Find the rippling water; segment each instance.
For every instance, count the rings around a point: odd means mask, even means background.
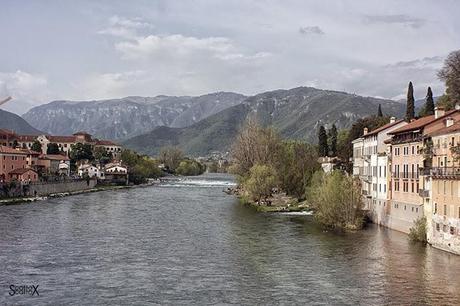
[[[252,305],[287,304],[347,304],[351,305],[408,304],[460,304],[460,257],[427,247],[410,244],[406,235],[373,226],[359,233],[340,235],[324,232],[314,224],[312,216],[281,214],[261,214],[239,204],[234,198],[223,193],[222,189],[232,183],[228,176],[212,175],[153,187],[87,194],[21,205],[0,206],[0,304],[137,305],[162,304],[243,304]],[[39,284],[39,297],[9,296],[10,284]]]

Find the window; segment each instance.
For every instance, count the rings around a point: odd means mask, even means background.
[[[412,146],[412,155],[415,155],[415,146]]]
[[[437,203],[435,203],[434,206],[434,214],[438,213],[437,212]],[[460,215],[460,210],[459,213]]]
[[[458,217],[460,220],[460,206],[458,209]]]
[[[438,223],[436,223],[436,229],[439,233],[440,229],[440,224]]]
[[[443,213],[445,217],[447,214],[447,205],[444,205],[444,211],[443,209],[444,213]]]
[[[450,234],[453,235],[455,234],[455,227],[451,226],[450,227]]]

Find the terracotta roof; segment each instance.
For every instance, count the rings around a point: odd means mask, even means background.
[[[394,126],[404,121],[403,118],[392,123],[391,122],[374,130],[370,132],[365,135],[362,136],[365,137],[369,136],[374,135],[384,130]]]
[[[7,134],[8,135],[13,136],[15,135],[14,131],[7,129],[0,129],[0,134],[5,134],[3,135]]]
[[[100,145],[113,146],[119,146],[119,145],[109,140],[98,140],[96,143],[96,145]]]
[[[85,135],[86,137],[86,135],[90,136],[92,135],[84,131],[79,131],[73,134],[74,135]]]
[[[17,150],[13,148],[5,146],[0,146],[0,153],[15,154],[21,155],[25,155],[28,154],[22,151],[18,150]]]
[[[407,132],[423,128],[427,125],[439,120],[441,120],[447,117],[453,113],[459,111],[457,110],[452,110],[448,112],[447,112],[442,116],[435,118],[435,115],[426,116],[419,119],[415,120],[400,128],[390,132],[389,134],[396,134],[400,133]]]
[[[70,160],[68,156],[57,154],[43,154],[39,156],[40,159],[53,160],[57,160],[61,161],[62,160],[66,160],[64,161]]]
[[[29,168],[17,168],[19,169],[15,169],[9,172],[8,174],[17,174],[21,175],[29,171],[31,171],[35,173],[36,173],[33,169]]]
[[[75,137],[73,136],[47,136],[50,142],[63,143],[74,143],[75,141]]]
[[[32,155],[40,155],[41,153],[42,152],[38,152],[28,149],[22,149],[19,151],[21,151],[27,154]]]
[[[460,132],[460,121],[458,121],[453,124],[453,125],[448,127],[444,127],[439,130],[436,131],[429,134],[429,136],[436,136],[443,135],[456,132]]]

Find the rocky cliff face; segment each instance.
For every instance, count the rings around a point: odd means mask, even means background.
[[[384,114],[400,117],[405,112],[405,105],[394,101],[359,96],[342,92],[323,90],[306,87],[300,87],[287,90],[279,90],[262,93],[248,98],[240,104],[233,106],[192,125],[184,128],[175,128],[165,127],[157,128],[148,133],[129,139],[124,143],[126,146],[147,154],[155,155],[162,146],[171,145],[178,146],[188,154],[197,155],[204,155],[215,150],[220,151],[228,150],[238,130],[244,123],[248,116],[256,116],[262,124],[275,127],[282,136],[286,138],[306,140],[313,143],[317,143],[317,133],[319,125],[324,125],[329,129],[334,122],[338,128],[348,128],[359,118],[377,113],[379,103],[381,104]]]
[[[150,97],[129,97],[118,99],[91,101],[56,101],[36,107],[25,113],[22,117],[39,129],[55,135],[67,135],[82,130],[101,138],[107,139],[120,140],[148,132],[158,126],[163,126],[179,128],[188,126],[225,109],[241,103],[246,97],[240,94],[225,92],[220,92],[196,97],[183,96],[179,97],[164,96]]]

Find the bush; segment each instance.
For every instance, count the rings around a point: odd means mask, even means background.
[[[419,242],[426,243],[427,241],[427,225],[426,217],[419,217],[414,221],[414,225],[411,229],[410,227],[409,238],[410,240],[415,242]]]
[[[276,187],[276,176],[275,171],[271,167],[264,165],[255,165],[250,169],[250,173],[249,177],[244,184],[245,189],[253,200],[258,202],[260,205],[260,201],[263,197],[265,199],[270,196],[274,187]]]
[[[175,172],[180,175],[189,176],[194,176],[203,174],[206,169],[205,166],[198,162],[194,160],[190,160],[189,159],[181,161]]]
[[[330,174],[316,173],[313,177],[313,185],[307,189],[308,198],[316,212],[315,215],[316,220],[325,227],[332,229],[349,230],[354,230],[362,228],[363,224],[364,216],[362,209],[363,205],[360,193],[360,189],[359,182],[339,171],[335,171]]]

